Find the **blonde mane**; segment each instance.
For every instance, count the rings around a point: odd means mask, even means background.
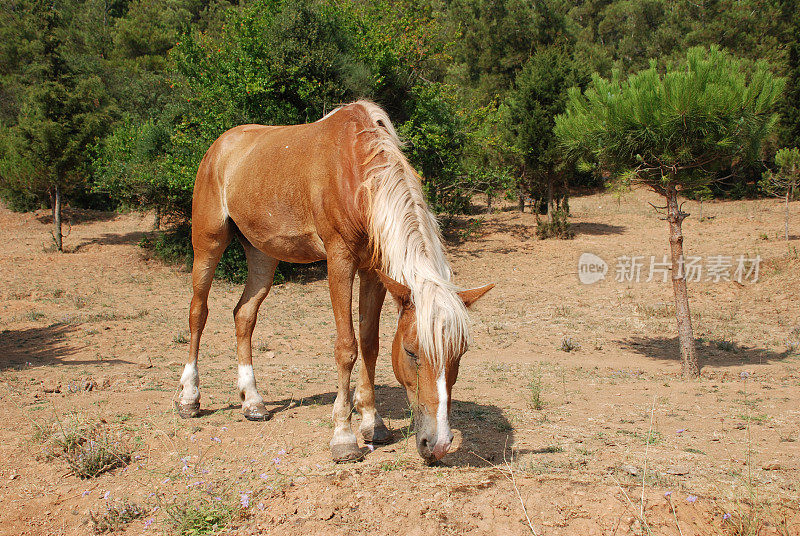
[[[380,267],[391,277],[411,289],[411,297],[416,311],[418,340],[425,354],[430,358],[435,369],[441,374],[446,363],[458,357],[466,350],[470,339],[468,316],[465,305],[456,292],[460,289],[451,282],[451,270],[445,255],[438,223],[426,204],[420,178],[401,151],[402,144],[386,112],[374,103],[362,100],[353,104],[362,107],[368,116],[370,126],[361,133],[369,133],[368,148],[370,155],[364,164],[366,177],[362,187],[365,191],[367,226],[375,265]]]

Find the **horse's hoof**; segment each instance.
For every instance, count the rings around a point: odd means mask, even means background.
[[[361,430],[361,432],[365,442],[375,444],[386,444],[391,442],[392,438],[392,433],[382,422],[375,425],[370,430]]]
[[[185,419],[198,417],[200,414],[200,405],[199,400],[198,402],[190,403],[175,402],[175,407],[177,412],[180,417]]]
[[[333,460],[336,463],[348,463],[360,461],[364,458],[367,449],[360,449],[357,444],[347,443],[340,444],[337,444],[330,447]]]
[[[243,411],[245,418],[251,421],[264,421],[269,420],[270,416],[271,416],[267,409],[263,403],[258,403],[243,409]]]

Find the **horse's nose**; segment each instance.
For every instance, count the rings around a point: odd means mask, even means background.
[[[451,446],[454,436],[449,430],[445,439],[439,439],[434,446],[432,451],[433,457],[437,460],[439,460],[445,456],[449,450]]]
[[[418,431],[417,434],[417,448],[421,457],[428,461],[432,461],[439,458],[435,458],[434,452],[436,441],[436,436],[428,432]]]

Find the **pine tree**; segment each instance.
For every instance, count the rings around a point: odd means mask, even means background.
[[[794,148],[784,148],[778,151],[775,156],[775,162],[779,169],[775,172],[770,171],[766,173],[760,184],[764,192],[771,195],[784,198],[785,208],[785,239],[788,244],[789,238],[789,202],[795,199],[799,192],[800,184],[800,149]]]
[[[732,161],[746,162],[757,158],[763,140],[776,124],[777,116],[773,111],[784,87],[784,80],[773,76],[764,62],[746,70],[744,63],[714,47],[707,49],[698,47],[689,50],[684,67],[669,66],[665,73],[659,72],[654,61],[649,68],[624,79],[616,71],[610,80],[595,75],[590,86],[583,94],[577,89],[570,90],[566,113],[557,117],[555,131],[568,157],[596,161],[601,171],[609,172],[621,187],[636,181],[646,185],[665,198],[672,258],[672,274],[683,374],[692,377],[700,375],[694,344],[685,275],[682,271],[683,247],[682,222],[689,215],[682,211],[678,199],[681,192],[694,191],[713,180],[713,170]]]
[[[53,236],[57,250],[63,251],[62,234],[62,210],[64,195],[70,187],[85,180],[90,146],[107,130],[111,121],[110,108],[104,84],[98,76],[79,72],[76,66],[80,59],[75,53],[69,7],[57,2],[32,1],[26,22],[32,26],[32,38],[28,44],[35,50],[32,64],[28,67],[31,83],[22,96],[20,110],[13,134],[15,154],[11,161],[18,164],[4,170],[4,180],[13,180],[21,187],[29,189],[47,189],[51,195],[54,221]]]

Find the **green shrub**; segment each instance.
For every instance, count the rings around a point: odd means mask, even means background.
[[[554,212],[552,222],[540,220],[537,214],[537,221],[536,234],[538,238],[543,239],[553,238],[568,239],[572,239],[575,235],[567,218],[567,213],[564,209],[559,209]]]

